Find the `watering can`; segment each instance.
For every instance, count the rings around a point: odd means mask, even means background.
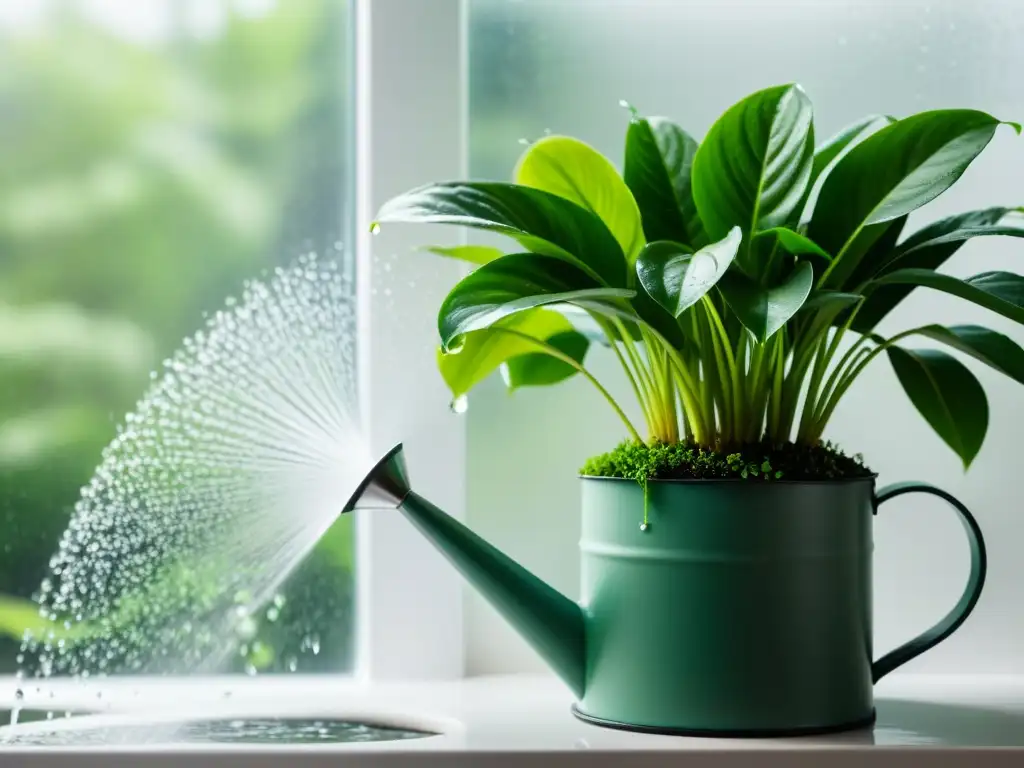
[[[343,510],[397,508],[430,540],[532,646],[575,695],[575,716],[596,725],[669,734],[729,736],[782,736],[814,734],[868,726],[874,721],[872,686],[880,677],[939,643],[959,627],[975,607],[985,580],[986,552],[980,527],[965,507],[950,494],[924,483],[902,483],[876,491],[873,477],[836,481],[790,481],[754,482],[739,480],[649,481],[646,490],[630,479],[582,477],[581,601],[570,600],[411,489],[400,444],[376,463]],[[871,575],[873,517],[882,503],[913,491],[936,495],[953,506],[967,535],[972,560],[967,585],[956,606],[935,627],[873,661]]]

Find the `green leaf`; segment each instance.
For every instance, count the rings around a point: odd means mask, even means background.
[[[615,168],[604,156],[582,141],[567,136],[547,136],[533,143],[520,158],[515,174],[515,181],[519,184],[553,194],[575,203],[597,216],[613,234],[628,262],[632,264],[645,242],[640,213],[632,194]]]
[[[919,329],[916,333],[941,342],[980,361],[1015,380],[1024,385],[1024,349],[1007,336],[984,327],[975,325],[965,325],[946,327],[939,325],[931,325]]]
[[[525,386],[546,386],[561,382],[577,373],[576,369],[562,360],[542,352],[532,352],[513,357],[501,365],[502,375],[510,392]],[[548,344],[581,364],[589,347],[589,341],[584,335],[572,330],[555,334],[547,339]]]
[[[785,282],[770,289],[766,289],[736,270],[729,270],[718,283],[719,289],[729,306],[744,326],[762,343],[780,329],[802,306],[810,293],[813,283],[813,268],[805,261],[798,263]]]
[[[786,227],[774,227],[759,232],[755,235],[755,239],[774,237],[784,250],[794,255],[806,255],[817,256],[830,263],[832,257],[818,245],[807,237]]]
[[[994,235],[1020,236],[1024,231],[1017,216],[1017,209],[996,207],[948,217],[925,227],[909,237],[897,247],[890,247],[876,255],[869,253],[865,258],[862,266],[872,268],[860,270],[853,278],[854,283],[903,268],[937,269],[944,263],[971,237]],[[860,309],[852,327],[860,333],[870,332],[896,306],[912,292],[914,286],[890,285],[875,290]]]
[[[451,182],[423,186],[389,200],[380,210],[373,226],[393,222],[455,224],[511,236],[529,251],[561,259],[575,265],[594,278],[614,286],[625,287],[630,279],[622,250],[604,222],[591,212],[562,197],[540,190],[513,184],[490,182]]]
[[[632,119],[627,132],[623,177],[638,205],[641,213],[645,236],[648,241],[669,240],[685,244],[694,250],[706,244],[708,239],[692,196],[691,170],[698,143],[681,128],[665,118],[653,117]]]
[[[938,110],[918,114],[898,121],[876,132],[855,146],[835,165],[822,186],[808,230],[808,236],[836,257],[824,279],[832,279],[829,285],[842,286],[870,245],[884,230],[875,226],[909,213],[935,198],[952,185],[990,141],[1000,121],[985,113],[972,110]]]
[[[790,261],[778,258],[781,252],[808,257],[816,277],[824,273],[831,262],[831,256],[807,237],[786,227],[776,227],[758,233],[752,238],[751,257],[764,262],[756,264],[748,264],[751,268],[751,274],[759,278],[762,283],[774,283],[778,281],[784,268]]]
[[[754,93],[727,110],[712,127],[698,150],[693,163],[693,195],[704,226],[712,239],[722,239],[734,225],[740,225],[746,234],[787,224],[802,199],[810,175],[813,156],[812,105],[803,90],[794,85],[783,85]]]
[[[740,227],[734,227],[724,240],[709,245],[694,253],[680,244],[664,241],[648,244],[642,252],[637,262],[637,271],[642,286],[656,302],[677,317],[703,297],[718,281],[726,271],[736,255],[742,239]]]
[[[1024,277],[1013,273],[996,271],[982,273],[963,280],[926,269],[911,269],[897,270],[870,282],[865,288],[866,292],[879,286],[892,285],[922,286],[954,295],[972,302],[1020,323],[1024,323]]]
[[[837,311],[853,306],[864,298],[862,294],[824,290],[813,290],[801,308],[802,311],[819,310],[826,308]]]
[[[855,145],[869,134],[873,128],[878,126],[882,123],[891,124],[895,119],[879,115],[870,115],[847,126],[831,137],[816,149],[813,160],[810,182],[813,185],[830,165],[839,159]]]
[[[477,245],[460,245],[462,246],[445,247],[435,246],[425,248],[428,252],[447,257],[457,259],[478,265],[482,265],[490,262],[506,254],[500,249],[493,247]]]
[[[480,267],[457,284],[443,302],[439,312],[438,325],[443,347],[450,349],[455,338],[463,334],[489,326],[504,318],[521,311],[549,304],[572,303],[584,299],[597,303],[616,298],[632,299],[636,291],[603,286],[574,266],[560,259],[529,253],[507,255]]]
[[[453,397],[457,398],[467,393],[511,358],[537,352],[537,347],[525,339],[505,332],[511,330],[544,341],[563,333],[573,334],[572,326],[568,319],[558,312],[545,309],[534,309],[509,316],[495,323],[493,327],[469,332],[463,336],[463,343],[454,352],[446,353],[439,348],[437,360],[438,368]],[[575,371],[565,363],[552,358],[547,358],[570,371]],[[582,360],[582,354],[575,360]]]
[[[903,266],[901,260],[923,251],[933,249],[939,246],[954,244],[959,245],[974,237],[999,236],[1024,237],[1024,216],[1020,208],[1010,209],[998,207],[949,217],[932,224],[915,233],[894,250],[892,264],[897,267]]]
[[[889,347],[887,353],[896,375],[913,404],[935,431],[960,456],[966,470],[977,455],[983,443],[988,423],[988,406],[985,392],[976,378],[964,365],[948,354],[934,350],[905,350],[898,347]]]
[[[811,173],[805,192],[804,204],[799,207],[806,214],[812,209],[816,200],[815,192],[831,167],[854,146],[861,141],[882,124],[894,123],[894,119],[878,115],[870,115],[842,129],[817,148],[814,154]]]

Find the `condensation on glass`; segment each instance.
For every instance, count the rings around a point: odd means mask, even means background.
[[[0,676],[16,672],[21,629],[35,614],[33,602],[76,500],[123,419],[150,384],[150,373],[249,279],[314,250],[352,272],[352,65],[350,3],[345,0],[137,0],[122,3],[81,0],[13,0],[0,5],[0,529]],[[224,671],[331,671],[351,669],[354,646],[352,526],[347,518],[333,527],[290,577],[255,629],[248,651],[225,661]]]

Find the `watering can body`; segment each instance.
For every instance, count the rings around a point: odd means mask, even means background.
[[[536,649],[576,695],[575,714],[595,724],[636,730],[695,735],[757,736],[810,734],[865,726],[874,720],[872,688],[876,679],[944,639],[964,621],[978,599],[985,575],[985,549],[979,528],[965,507],[943,491],[921,484],[903,484],[876,493],[873,478],[833,482],[651,481],[646,492],[634,481],[604,478],[582,478],[581,597],[578,603],[566,598],[407,487],[400,450],[384,458],[350,507],[397,506]],[[971,575],[961,600],[941,623],[875,662],[872,644],[872,521],[882,501],[911,492],[933,493],[953,505],[965,527],[972,553]]]

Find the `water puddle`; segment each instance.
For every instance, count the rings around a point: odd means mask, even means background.
[[[439,735],[435,732],[348,720],[264,717],[241,719],[211,719],[170,723],[137,722],[95,726],[82,721],[78,723],[58,722],[51,728],[10,729],[0,728],[0,745],[7,747],[43,746],[58,747],[207,744],[342,744],[403,741]],[[35,718],[35,712],[30,720],[46,720],[45,716]]]

